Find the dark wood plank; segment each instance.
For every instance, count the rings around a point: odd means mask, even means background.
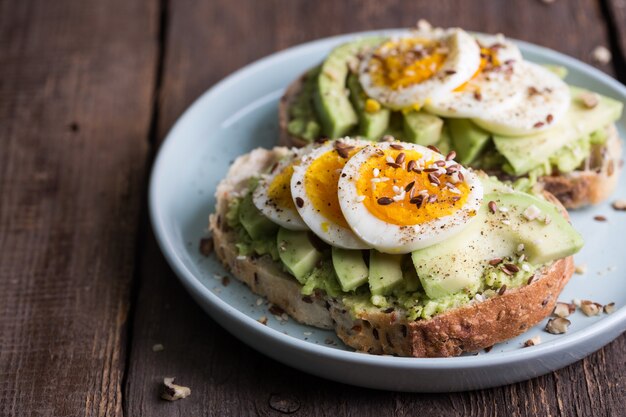
[[[472,415],[551,416],[617,415],[625,398],[624,389],[626,373],[623,357],[626,340],[624,336],[587,359],[555,373],[511,386],[465,393],[429,395],[378,392],[339,384],[301,373],[271,360],[240,343],[203,314],[181,287],[159,253],[153,238],[149,237],[143,255],[140,287],[133,332],[133,342],[126,395],[130,415],[280,415],[268,405],[272,395],[278,395],[299,405],[298,416],[349,416],[412,415],[416,414],[451,416]],[[458,25],[469,29],[496,32],[548,46],[589,62],[594,46],[608,43],[607,32],[598,2],[589,1],[559,1],[549,6],[539,1],[464,1],[410,2],[373,0],[333,2],[226,0],[201,1],[181,0],[170,4],[158,138],[163,137],[180,113],[206,88],[235,69],[267,54],[304,41],[340,33],[377,28],[411,26],[421,17],[443,26]],[[172,404],[158,399],[158,384],[163,376],[176,376],[180,383],[192,387],[192,396]],[[153,353],[152,345],[162,343],[166,350]]]
[[[608,19],[612,43],[611,47],[613,54],[613,64],[616,70],[616,76],[622,83],[626,83],[626,0],[600,0],[604,7],[604,12]]]
[[[89,2],[32,0],[0,2],[0,209],[0,385],[0,415],[85,416],[122,416],[122,381],[125,363],[126,325],[142,194],[145,183],[152,93],[156,66],[156,0]]]

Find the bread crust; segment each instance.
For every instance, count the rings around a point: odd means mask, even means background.
[[[408,321],[402,312],[381,310],[358,313],[354,318],[342,301],[320,292],[302,297],[300,284],[268,256],[253,257],[239,257],[236,246],[237,237],[235,232],[229,228],[224,220],[228,209],[228,201],[245,191],[248,177],[274,164],[277,159],[286,152],[286,148],[276,148],[272,150],[258,149],[240,157],[233,163],[226,178],[218,185],[216,212],[210,216],[209,223],[217,256],[229,271],[250,287],[253,292],[265,297],[301,323],[323,328],[333,328],[339,337],[349,346],[359,351],[375,354],[421,357],[446,357],[479,350],[521,334],[550,314],[563,287],[572,275],[574,267],[572,257],[558,260],[537,273],[532,283],[480,302],[475,301],[466,306],[454,309],[427,320]]]
[[[568,209],[575,209],[590,205],[595,205],[607,199],[615,190],[622,166],[622,149],[621,142],[615,125],[607,127],[608,137],[607,144],[599,149],[600,155],[594,157],[591,165],[582,170],[577,170],[571,173],[539,177],[538,182],[539,186],[557,197],[562,204]],[[301,90],[306,79],[306,73],[289,85],[279,103],[279,145],[289,147],[302,147],[310,143],[304,139],[290,134],[287,127],[290,120],[289,109]],[[493,174],[501,178],[507,177],[504,173],[500,175],[496,172]]]

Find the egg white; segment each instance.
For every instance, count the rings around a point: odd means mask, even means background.
[[[501,65],[492,70],[483,70],[475,77],[468,81],[466,86],[460,91],[451,91],[438,97],[433,98],[425,104],[425,109],[431,113],[445,117],[460,118],[474,118],[489,115],[494,116],[518,104],[526,94],[520,86],[522,77],[516,69],[518,63],[523,60],[520,50],[513,42],[507,40],[501,35],[476,35],[476,40],[484,47],[488,48],[497,46],[496,57]]]
[[[298,152],[292,150],[267,174],[261,176],[258,184],[252,196],[254,205],[268,218],[275,223],[287,229],[297,231],[309,230],[307,226],[298,213],[295,208],[281,206],[270,198],[268,194],[269,188],[277,175],[294,163],[299,154]],[[286,185],[290,188],[290,182]]]
[[[291,191],[294,201],[299,197],[303,202],[302,207],[296,206],[298,213],[304,222],[319,238],[333,246],[346,249],[369,249],[370,247],[356,236],[351,229],[338,224],[320,213],[319,208],[314,206],[306,192],[305,183],[305,175],[307,170],[316,159],[328,152],[334,150],[334,142],[331,141],[324,144],[303,156],[299,165],[294,166],[294,172],[291,182]],[[363,146],[370,142],[359,140],[346,138],[341,140],[344,144],[355,146]],[[327,186],[336,188],[337,184],[328,184]]]
[[[375,51],[366,56],[361,62],[359,69],[359,80],[367,95],[388,107],[397,110],[417,105],[421,106],[426,102],[450,91],[470,79],[479,67],[480,61],[480,50],[474,39],[462,29],[454,28],[445,31],[439,30],[416,32],[403,38],[417,37],[441,41],[449,50],[448,55],[440,69],[431,77],[422,82],[394,90],[384,85],[378,85],[373,81],[370,71],[370,62]]]
[[[489,131],[506,136],[521,136],[540,132],[556,125],[566,113],[571,103],[570,94],[567,84],[551,71],[539,65],[524,61],[515,66],[515,70],[520,80],[516,84],[516,88],[523,93],[523,98],[514,106],[500,112],[483,114],[473,119],[475,123]]]
[[[391,143],[371,144],[353,156],[345,166],[340,177],[338,191],[340,205],[345,218],[356,235],[367,244],[381,252],[395,254],[403,254],[438,243],[460,232],[475,218],[474,214],[480,207],[483,196],[483,189],[479,178],[471,171],[461,168],[462,173],[470,189],[469,195],[463,207],[454,213],[422,224],[400,226],[386,222],[371,214],[360,197],[356,185],[362,164],[375,155],[377,149],[390,149]],[[444,156],[420,145],[402,143],[403,148],[416,150],[423,155],[422,161],[437,160],[445,160]],[[457,163],[453,161],[447,161],[446,167]]]

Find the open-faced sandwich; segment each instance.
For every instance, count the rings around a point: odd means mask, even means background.
[[[621,168],[621,146],[614,123],[622,115],[622,102],[564,83],[565,69],[543,66],[524,60],[517,46],[503,36],[470,35],[461,29],[434,29],[423,23],[418,29],[391,37],[363,37],[335,48],[322,63],[291,84],[280,102],[281,145],[303,146],[316,140],[354,135],[376,141],[387,134],[401,140],[423,145],[435,145],[444,150],[454,148],[461,163],[487,172],[507,181],[521,180],[517,185],[549,190],[569,209],[603,201],[613,191]]]
[[[550,314],[562,289],[573,273],[572,255],[582,247],[582,237],[570,226],[563,208],[548,192],[533,194],[516,190],[494,178],[456,163],[454,151],[443,155],[436,148],[389,140],[378,142],[346,138],[300,148],[257,149],[238,158],[218,187],[216,211],[209,217],[216,255],[236,277],[301,323],[334,330],[347,345],[361,352],[421,357],[453,356],[486,348],[524,332]]]

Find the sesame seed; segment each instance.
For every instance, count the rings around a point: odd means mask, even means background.
[[[507,226],[511,224],[511,222],[509,220],[505,219],[501,221],[502,224],[507,225]]]
[[[539,215],[541,211],[538,207],[533,204],[526,208],[523,213],[522,213],[525,218],[529,221],[535,220]]]
[[[504,213],[506,213],[510,210],[506,207],[498,207],[498,211]]]
[[[359,195],[361,196],[358,196],[356,200],[358,201],[356,202],[363,202],[366,198],[367,197],[363,195]]]
[[[386,158],[386,162],[389,163],[394,163],[395,161],[391,156],[387,156]]]
[[[526,246],[522,243],[520,243],[517,247],[517,251],[520,252],[524,251],[525,247]]]
[[[395,194],[399,194],[401,191],[400,187],[399,187],[395,185],[393,185],[392,190],[393,190]]]
[[[377,202],[380,205],[388,205],[392,204],[393,200],[390,198],[386,197],[382,197],[378,199]]]
[[[374,168],[372,172],[372,173],[374,177],[378,177],[380,173],[380,169],[378,168]]]
[[[522,270],[526,272],[530,272],[531,268],[530,267],[527,263],[523,263],[522,266]]]

